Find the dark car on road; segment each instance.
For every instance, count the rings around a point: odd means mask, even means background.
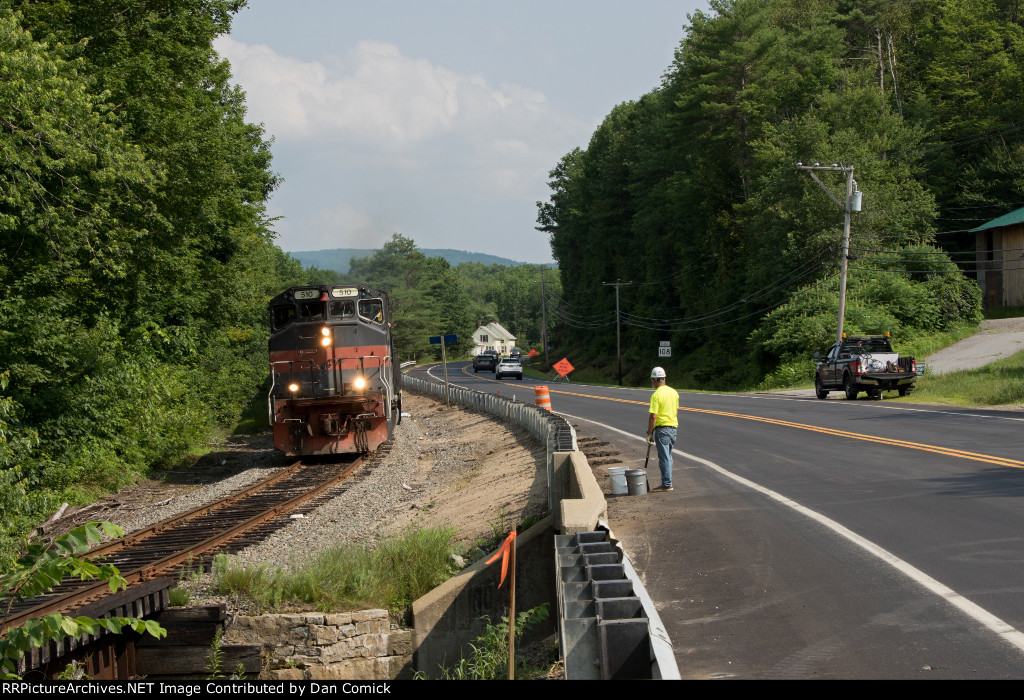
[[[497,356],[494,354],[484,353],[486,354],[477,355],[473,361],[474,374],[482,370],[495,371],[497,364]]]

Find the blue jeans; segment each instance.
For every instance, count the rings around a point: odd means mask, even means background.
[[[657,448],[660,469],[662,480],[662,487],[668,488],[672,486],[672,469],[673,459],[672,452],[677,436],[677,429],[672,427],[663,427],[656,427],[654,431],[654,442]]]

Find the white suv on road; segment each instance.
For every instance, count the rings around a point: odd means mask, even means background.
[[[521,361],[517,358],[502,358],[498,363],[495,372],[496,379],[500,380],[504,376],[515,376],[517,380],[522,380],[523,376],[523,370]]]

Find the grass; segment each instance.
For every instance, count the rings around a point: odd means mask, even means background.
[[[395,619],[401,619],[413,601],[450,577],[455,570],[448,556],[453,553],[454,528],[411,531],[383,540],[374,548],[356,545],[343,545],[325,551],[297,568],[285,569],[263,565],[248,568],[229,556],[215,558],[213,570],[216,589],[222,594],[247,597],[266,609],[279,609],[289,606],[309,606],[325,612],[358,609],[369,607],[387,609]]]
[[[1016,306],[1012,307],[997,307],[984,311],[984,319],[999,319],[1024,317],[1024,307]]]
[[[191,601],[191,594],[187,589],[178,587],[172,587],[168,590],[169,598],[169,605],[173,607],[180,607],[189,605]]]
[[[1012,356],[997,361],[980,368],[958,371],[939,375],[919,377],[912,397],[913,401],[935,402],[958,406],[994,406],[1024,404],[1024,350]]]

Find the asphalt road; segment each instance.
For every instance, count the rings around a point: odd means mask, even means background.
[[[733,395],[682,393],[673,493],[609,498],[610,525],[629,553],[667,627],[683,678],[1024,678],[1024,527],[1024,455],[1020,449],[1024,413],[939,408],[881,401],[809,398],[760,394]],[[581,436],[598,436],[626,467],[642,466],[649,390],[604,388],[548,382],[553,410],[568,417]],[[535,381],[495,380],[490,372],[475,374],[462,363],[449,364],[449,380],[481,391],[498,391],[532,403]],[[652,454],[651,483],[656,483],[656,459]],[[594,468],[603,480],[609,463]]]

